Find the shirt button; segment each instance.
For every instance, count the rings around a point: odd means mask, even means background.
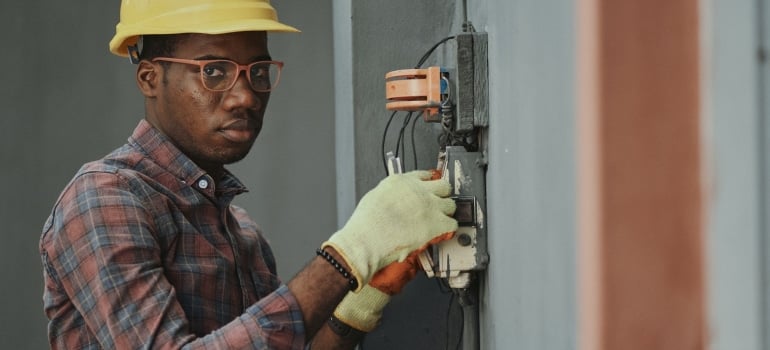
[[[206,189],[209,185],[208,181],[206,179],[202,179],[198,181],[198,187],[201,189]]]

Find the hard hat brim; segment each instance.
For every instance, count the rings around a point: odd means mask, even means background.
[[[274,20],[266,19],[249,19],[247,20],[234,21],[230,20],[220,24],[214,23],[207,23],[204,30],[188,30],[181,33],[178,28],[158,27],[148,27],[144,24],[129,26],[118,24],[116,29],[116,34],[112,39],[109,44],[110,51],[114,54],[124,57],[128,57],[128,46],[135,45],[140,35],[163,34],[183,34],[187,33],[210,34],[220,34],[250,31],[283,32],[302,32],[293,27]]]

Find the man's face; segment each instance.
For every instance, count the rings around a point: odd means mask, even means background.
[[[184,153],[203,169],[211,172],[226,164],[241,160],[247,155],[261,129],[265,110],[269,97],[269,92],[256,92],[251,89],[245,74],[241,73],[232,89],[225,91],[210,91],[202,85],[199,66],[176,63],[171,63],[165,68],[154,62],[162,76],[157,85],[156,103],[148,109],[147,120],[165,134]],[[175,49],[174,58],[202,60],[207,59],[227,59],[241,64],[270,59],[267,47],[267,40],[264,32],[240,32],[218,35],[192,34],[184,36]]]

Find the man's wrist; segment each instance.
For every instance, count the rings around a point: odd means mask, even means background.
[[[351,267],[349,266],[347,261],[344,258],[332,245],[321,248],[325,251],[330,255],[337,261],[341,264],[340,265],[348,271],[351,271]]]
[[[316,250],[316,254],[324,259],[333,267],[345,278],[348,280],[349,288],[354,291],[358,289],[359,285],[358,279],[355,276],[349,269],[348,265],[345,263],[344,259],[339,258],[339,254],[332,248],[328,246],[329,251],[324,249],[320,248]]]
[[[357,337],[366,333],[353,327],[343,322],[333,315],[331,315],[328,320],[327,323],[329,327],[333,332],[341,337],[355,336]]]

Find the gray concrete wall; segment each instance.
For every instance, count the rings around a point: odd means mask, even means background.
[[[37,245],[42,225],[58,193],[82,163],[102,156],[125,141],[143,114],[142,99],[133,80],[134,66],[108,52],[107,45],[118,19],[119,1],[101,1],[78,4],[48,0],[0,3],[0,39],[5,49],[0,58],[0,66],[5,67],[0,86],[0,161],[2,165],[0,196],[0,238],[0,349],[42,349],[47,347],[45,320],[42,309],[42,274]],[[281,275],[286,281],[314,255],[314,249],[336,229],[331,2],[327,0],[314,3],[312,12],[301,4],[275,1],[281,19],[302,29],[302,35],[276,34],[270,38],[271,54],[287,63],[280,87],[272,96],[262,134],[247,159],[232,168],[252,191],[237,200],[263,227],[275,250]]]
[[[572,1],[488,0],[487,4],[490,59],[490,95],[489,166],[487,175],[490,255],[491,259],[482,314],[482,349],[564,350],[576,348],[576,276],[575,255],[576,245],[575,154],[575,43],[575,6]]]
[[[760,117],[763,123],[763,153],[762,161],[764,170],[762,191],[765,195],[763,202],[762,212],[766,214],[770,205],[770,194],[768,190],[770,186],[770,54],[770,0],[760,0],[756,18],[758,19],[760,46],[763,53],[760,63],[760,81],[758,91],[761,112]],[[770,348],[770,332],[766,331],[770,328],[770,215],[763,215],[763,233],[760,246],[764,247],[762,251],[762,274],[760,278],[763,282],[761,289],[763,313],[759,329],[763,329],[763,348]]]
[[[65,3],[50,1],[30,1],[26,2],[3,2],[0,6],[1,40],[9,54],[0,56],[0,65],[13,68],[3,75],[0,94],[0,134],[0,161],[3,165],[2,180],[7,185],[0,188],[0,220],[3,224],[0,249],[0,304],[0,348],[42,349],[47,347],[45,323],[42,307],[42,270],[37,245],[43,223],[58,193],[82,163],[100,156],[123,143],[141,114],[139,95],[131,81],[132,69],[126,61],[110,57],[106,45],[113,31],[117,12],[117,2],[102,2],[75,7]]]

